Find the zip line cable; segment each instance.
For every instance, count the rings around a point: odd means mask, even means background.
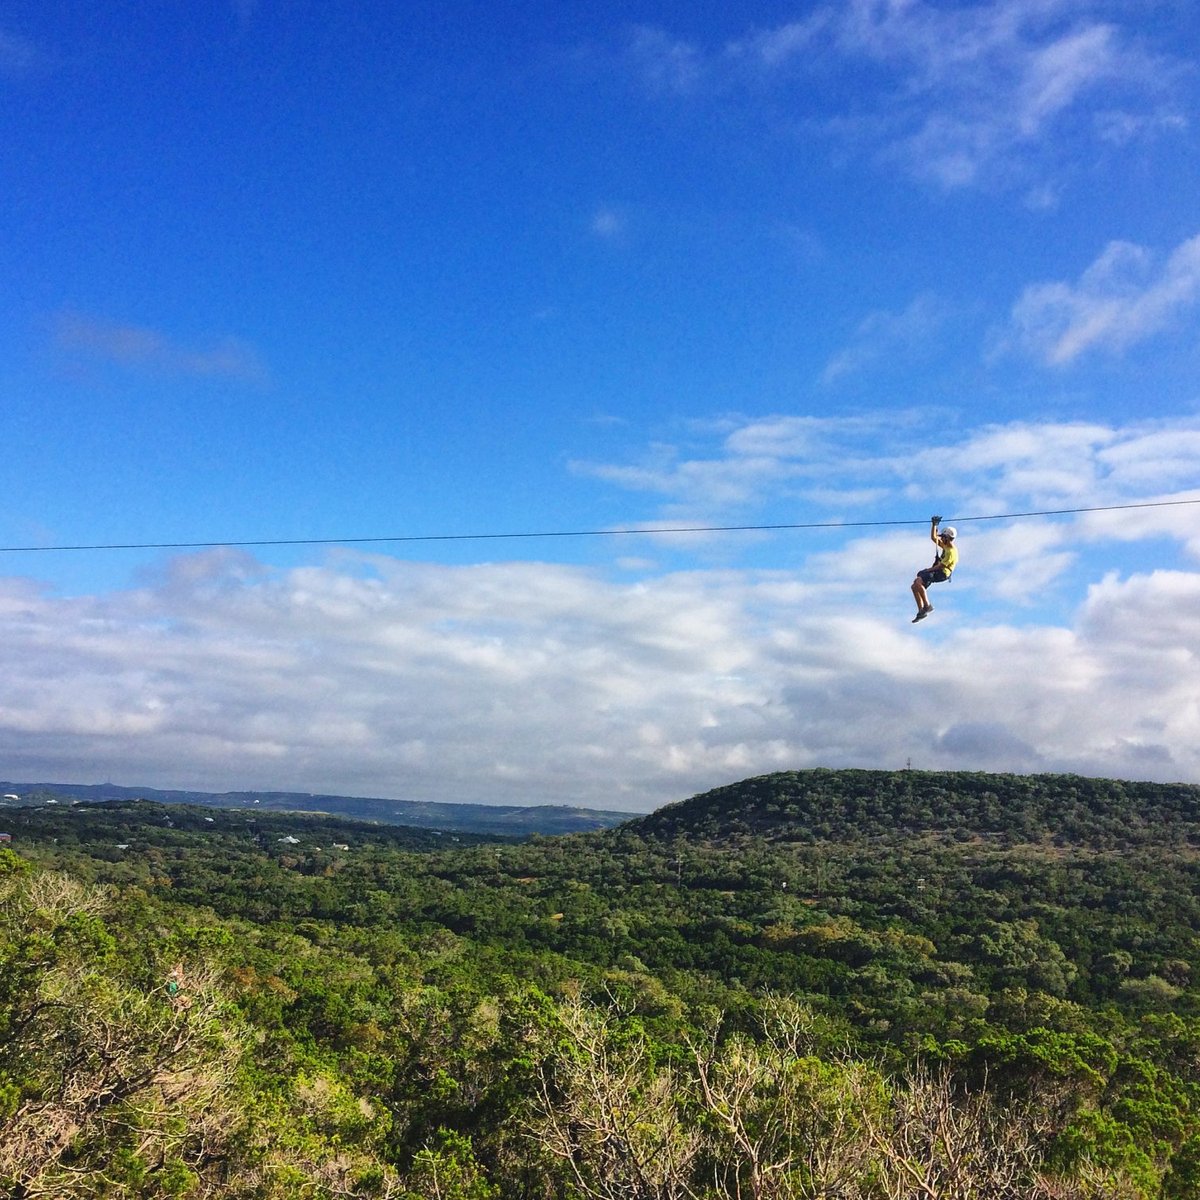
[[[320,538],[122,543],[33,546],[0,546],[0,553],[28,553],[142,550],[232,548],[415,543],[470,541],[666,535],[673,534],[839,529],[924,525],[926,519],[920,519],[695,526],[574,530],[380,536],[376,537]],[[1200,498],[1192,499],[1129,503],[1125,504],[944,518],[945,524],[1007,520],[1200,504]]]

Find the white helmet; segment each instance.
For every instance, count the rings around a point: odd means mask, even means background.
[[[940,530],[941,535],[949,540],[953,541],[956,537],[956,529],[952,526],[944,526]]]

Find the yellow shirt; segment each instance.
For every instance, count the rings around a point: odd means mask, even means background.
[[[952,543],[941,544],[937,557],[939,563],[949,574],[956,567],[958,559],[958,551]]]

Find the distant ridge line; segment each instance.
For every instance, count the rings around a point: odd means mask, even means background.
[[[525,805],[406,800],[317,793],[239,790],[220,793],[109,784],[76,784],[45,782],[0,782],[0,793],[16,794],[23,798],[39,797],[75,799],[85,803],[126,802],[142,799],[161,804],[188,804],[211,808],[273,812],[319,812],[342,818],[417,828],[489,833],[508,836],[569,833],[611,828],[642,814],[565,805]]]

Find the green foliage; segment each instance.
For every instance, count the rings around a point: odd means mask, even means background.
[[[1126,1178],[1141,1190],[1141,1194],[1151,1196],[1160,1192],[1160,1172],[1150,1154],[1138,1144],[1131,1129],[1110,1115],[1096,1110],[1084,1108],[1076,1112],[1067,1127],[1060,1133],[1048,1155],[1048,1161],[1066,1174],[1074,1173],[1084,1164],[1095,1165],[1107,1179]]]
[[[908,1136],[942,1118],[998,1173],[1009,1169],[1037,1197],[1040,1173],[1056,1174],[1060,1195],[1186,1197],[1200,1172],[1200,870],[1197,789],[1053,777],[814,771],[750,779],[607,832],[516,842],[445,838],[318,817],[122,803],[9,810],[14,849],[0,851],[0,1191],[88,1196],[371,1197],[556,1200],[603,1186],[635,1196],[637,1171],[657,1178],[655,1194],[803,1196],[826,1186],[875,1200],[908,1171],[948,1172],[956,1159]],[[554,1132],[548,1100],[568,1107],[577,1121]]]
[[[633,824],[638,832],[662,838],[731,838],[758,833],[775,840],[842,842],[933,833],[972,840],[995,838],[1013,844],[1090,845],[1117,848],[1194,839],[1200,826],[1200,788],[1188,785],[1137,783],[1070,776],[1024,776],[920,771],[814,770],[778,773],[736,783],[663,808]]]
[[[986,1034],[978,1039],[971,1051],[971,1059],[977,1070],[983,1065],[992,1078],[1014,1089],[1027,1090],[1065,1084],[1079,1094],[1099,1095],[1113,1076],[1118,1054],[1107,1038],[1092,1033],[1072,1033],[1040,1028],[1021,1033],[1001,1032]]]
[[[499,1188],[488,1182],[477,1163],[469,1138],[439,1127],[430,1143],[415,1155],[406,1183],[409,1190],[402,1194],[401,1200],[494,1200],[501,1195]]]
[[[1191,1200],[1200,1195],[1200,1135],[1192,1135],[1180,1147],[1171,1160],[1170,1166],[1163,1181],[1162,1194],[1163,1200]]]

